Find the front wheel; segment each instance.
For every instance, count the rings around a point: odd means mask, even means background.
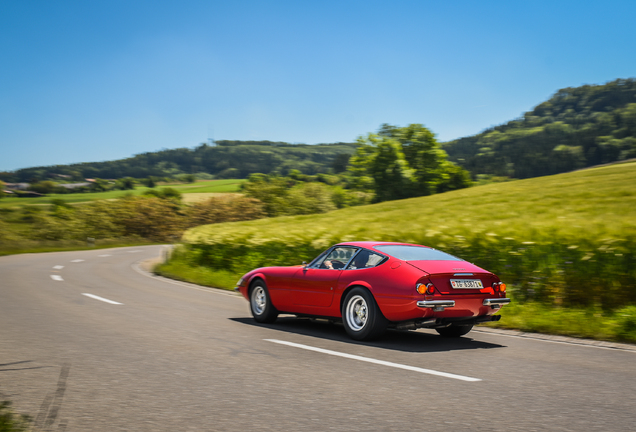
[[[378,337],[382,335],[386,329],[387,325],[387,320],[382,314],[374,298],[370,292],[363,288],[355,288],[348,292],[343,303],[341,312],[345,329],[348,335],[355,340],[370,340]]]
[[[250,309],[255,320],[260,323],[271,323],[275,321],[278,315],[278,312],[271,302],[268,290],[264,282],[259,280],[254,283],[250,291]]]
[[[467,334],[473,327],[473,325],[451,325],[448,327],[435,329],[442,337],[455,338],[460,337]]]

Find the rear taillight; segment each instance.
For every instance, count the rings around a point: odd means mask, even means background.
[[[505,293],[506,291],[506,284],[501,282],[495,282],[492,284],[492,288],[496,291],[494,292],[501,292]]]
[[[422,295],[427,294],[433,294],[435,288],[433,284],[431,283],[426,284],[418,283],[416,287],[417,292]]]

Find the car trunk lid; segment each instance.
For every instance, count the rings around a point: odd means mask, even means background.
[[[465,294],[492,293],[492,283],[495,282],[495,276],[491,273],[475,265],[465,261],[436,261],[420,260],[418,261],[406,261],[411,265],[429,274],[429,279],[441,294]],[[478,281],[481,282],[482,288],[478,288]]]

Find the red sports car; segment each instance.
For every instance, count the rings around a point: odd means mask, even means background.
[[[341,243],[329,248],[310,263],[301,266],[260,268],[250,271],[239,280],[236,289],[249,301],[254,319],[261,323],[272,323],[281,312],[304,317],[318,317],[342,321],[348,335],[357,340],[368,340],[378,337],[388,328],[406,329],[433,328],[444,337],[457,337],[467,334],[476,323],[500,320],[501,316],[493,314],[510,301],[505,295],[506,287],[496,275],[459,258],[429,247],[412,244],[362,241]]]

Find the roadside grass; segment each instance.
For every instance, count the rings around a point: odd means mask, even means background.
[[[550,306],[536,302],[519,303],[514,301],[501,309],[502,320],[496,322],[481,324],[481,326],[518,330],[529,332],[553,334],[590,339],[636,343],[636,306],[628,306],[609,313],[599,308],[563,308]]]
[[[31,424],[32,420],[30,416],[15,413],[11,408],[11,401],[0,401],[0,432],[27,432],[32,430]]]
[[[209,287],[227,290],[233,290],[240,276],[228,271],[220,270],[215,270],[202,265],[194,265],[186,260],[176,259],[171,259],[167,262],[156,266],[153,271],[157,274],[166,277]]]

